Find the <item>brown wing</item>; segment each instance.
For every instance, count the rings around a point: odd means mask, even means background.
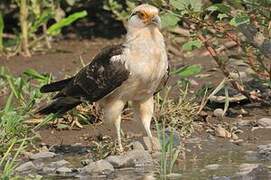
[[[85,100],[92,102],[97,101],[105,96],[121,85],[124,81],[128,79],[129,73],[125,67],[123,63],[116,61],[111,61],[112,56],[121,55],[123,50],[123,45],[117,45],[115,46],[111,46],[104,49],[95,57],[91,63],[79,71],[63,88],[53,99],[56,99],[48,106],[40,110],[39,113],[43,114],[56,113],[63,113],[74,107],[80,103]]]

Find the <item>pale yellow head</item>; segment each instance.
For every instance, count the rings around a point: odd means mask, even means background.
[[[128,29],[129,27],[134,28],[142,28],[150,26],[155,26],[160,27],[161,23],[160,17],[159,16],[159,12],[158,8],[148,4],[142,4],[138,6],[133,10],[131,15],[128,21]]]

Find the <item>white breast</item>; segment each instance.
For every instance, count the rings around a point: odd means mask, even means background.
[[[163,37],[159,31],[153,32],[146,30],[146,32],[140,32],[140,34],[134,37],[128,37],[123,54],[119,56],[115,56],[110,60],[118,61],[122,61],[125,65],[127,69],[130,73],[130,77],[118,88],[112,93],[112,98],[120,97],[128,101],[131,100],[138,100],[146,98],[153,95],[161,81],[161,80],[167,72],[168,63],[166,50]]]

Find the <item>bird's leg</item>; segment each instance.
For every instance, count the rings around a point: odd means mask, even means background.
[[[114,121],[114,124],[116,129],[117,135],[117,139],[120,153],[121,152],[125,151],[124,150],[121,142],[121,125],[120,127],[121,121],[121,115],[117,116],[119,117]]]
[[[135,118],[139,119],[141,120],[145,130],[147,134],[151,144],[151,151],[155,150],[154,149],[154,145],[153,143],[152,134],[150,128],[152,118],[153,114],[154,104],[153,97],[150,97],[150,98],[144,101],[135,101],[134,104]]]
[[[109,123],[110,125],[114,124],[115,128],[116,128],[117,138],[119,149],[120,152],[123,152],[123,147],[121,143],[121,114],[125,104],[126,103],[120,100],[107,100],[109,101],[104,102],[104,117],[105,123]]]

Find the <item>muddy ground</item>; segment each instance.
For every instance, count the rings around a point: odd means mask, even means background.
[[[255,108],[247,107],[243,108],[247,113],[241,115],[240,110],[243,106],[235,106],[230,110],[238,113],[232,116],[224,118],[214,117],[212,109],[207,110],[208,118],[199,120],[194,122],[195,127],[195,131],[192,136],[181,141],[184,145],[185,149],[183,156],[179,159],[175,170],[182,175],[182,179],[231,179],[239,171],[239,167],[244,163],[255,164],[262,164],[269,169],[269,173],[258,176],[262,179],[270,179],[270,160],[262,160],[257,154],[257,145],[271,144],[271,130],[267,128],[254,129],[259,126],[257,122],[260,118],[267,117],[271,117],[271,112],[270,108]],[[64,40],[53,44],[53,51],[45,54],[36,54],[29,58],[25,58],[21,56],[12,57],[8,59],[0,56],[0,65],[9,68],[12,73],[18,75],[28,68],[33,68],[40,72],[48,73],[52,73],[55,79],[60,79],[73,74],[82,67],[81,56],[85,64],[89,62],[93,57],[101,48],[111,44],[120,43],[122,39],[109,39],[97,38],[98,39],[78,40]],[[82,129],[74,127],[73,129],[62,130],[58,130],[52,127],[44,127],[38,131],[42,138],[39,144],[44,144],[49,147],[53,145],[73,145],[77,143],[83,146],[88,146],[92,138],[103,135],[115,136],[115,130],[99,124],[85,125]],[[191,91],[193,92],[207,82],[217,84],[223,79],[223,75],[221,74],[213,60],[208,56],[203,56],[204,51],[198,51],[196,54],[179,57],[171,57],[171,64],[180,66],[187,64],[200,64],[204,68],[201,74],[193,78]],[[123,131],[130,134],[129,136],[141,141],[145,133],[141,124],[133,120],[126,120],[122,122]],[[220,125],[238,130],[237,139],[218,137],[212,128],[210,128],[210,124],[214,127]],[[76,165],[83,157],[75,153],[62,157],[74,161]],[[131,173],[130,176],[135,177],[143,177],[148,173],[143,172],[141,173]],[[0,103],[4,103],[3,96]],[[170,82],[177,80],[174,77]]]

